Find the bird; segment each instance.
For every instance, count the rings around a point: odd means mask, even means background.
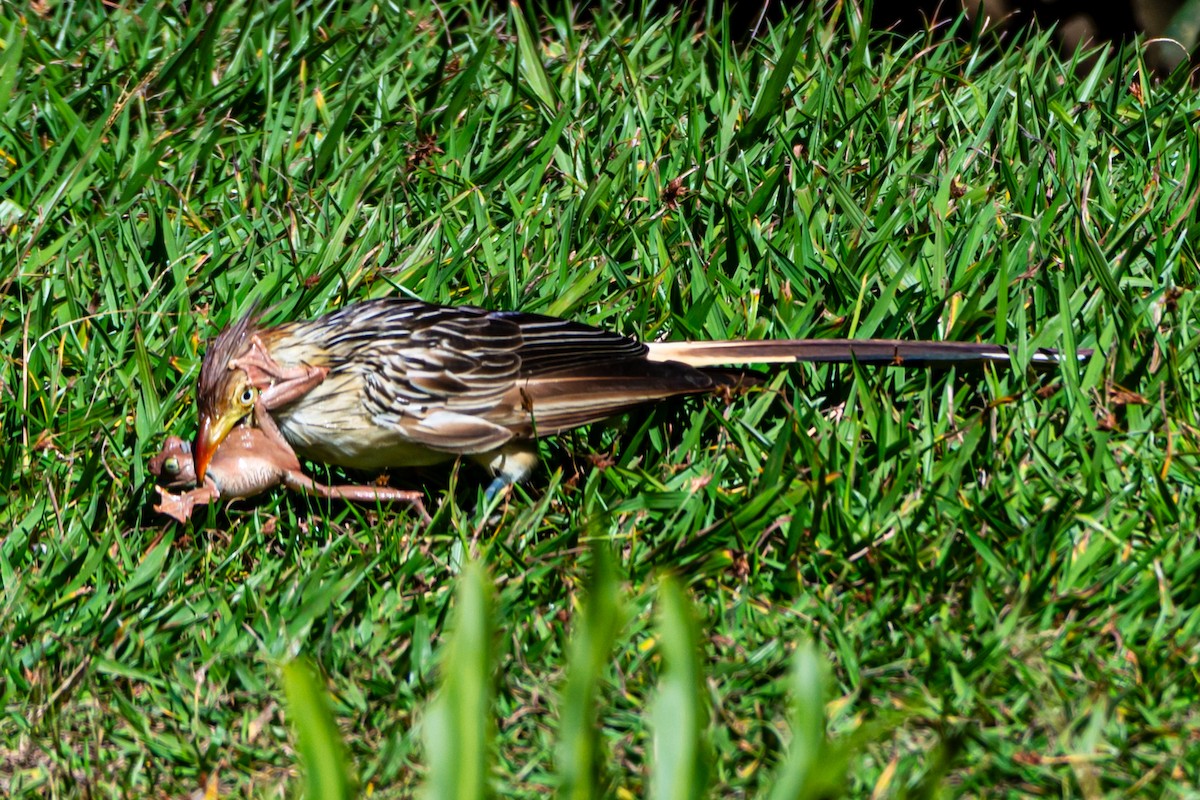
[[[198,429],[193,450],[197,479],[203,484],[206,468],[220,444],[239,423],[260,427],[307,459],[365,471],[434,464],[466,455],[495,474],[486,496],[526,478],[537,464],[536,439],[593,423],[666,398],[712,393],[746,380],[748,373],[728,370],[731,365],[807,362],[918,366],[1012,361],[1008,349],[995,344],[871,339],[807,339],[644,342],[616,332],[575,321],[532,313],[433,304],[397,296],[353,303],[315,318],[265,326],[253,308],[214,338],[204,355],[197,384]],[[1029,356],[1033,367],[1059,364],[1058,352],[1042,348]]]

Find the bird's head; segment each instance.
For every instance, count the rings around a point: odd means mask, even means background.
[[[208,466],[216,450],[237,424],[252,412],[258,397],[258,391],[244,370],[231,366],[230,362],[245,353],[256,321],[252,310],[216,337],[205,354],[197,386],[198,418],[198,431],[193,453],[197,481],[203,483]]]

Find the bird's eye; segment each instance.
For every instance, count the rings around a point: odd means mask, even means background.
[[[255,393],[252,387],[248,387],[242,391],[240,398],[241,405],[248,406],[253,404],[255,397]]]
[[[175,457],[169,457],[163,461],[163,468],[165,472],[171,475],[178,475],[181,469],[179,460]]]

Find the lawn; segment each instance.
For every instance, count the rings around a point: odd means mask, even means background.
[[[327,696],[354,786],[373,797],[446,796],[674,796],[1195,795],[1200,777],[1200,641],[1197,299],[1200,98],[1181,73],[1158,81],[1142,66],[1140,44],[1063,58],[1045,33],[1002,43],[950,19],[913,38],[867,28],[853,4],[819,4],[753,33],[714,14],[611,8],[554,12],[465,2],[198,2],[147,6],[82,0],[0,7],[0,475],[9,476],[0,495],[0,794],[66,798],[295,796],[303,752],[331,752],[319,712]],[[484,474],[469,464],[392,474],[392,485],[423,490],[434,517],[273,492],[176,523],[157,515],[148,463],[167,433],[194,435],[194,385],[206,341],[257,301],[276,322],[386,295],[562,315],[644,338],[919,337],[1008,344],[1018,368],[919,370],[810,366],[764,372],[762,386],[730,396],[670,403],[543,443],[544,469],[487,509]],[[1022,367],[1034,347],[1060,348],[1069,363],[1037,374]],[[311,463],[319,480],[362,480]]]

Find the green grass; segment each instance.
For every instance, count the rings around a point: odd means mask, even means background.
[[[389,799],[436,787],[455,751],[422,724],[491,699],[490,760],[487,785],[500,796],[541,797],[558,786],[632,798],[652,792],[762,797],[786,781],[830,781],[853,796],[1191,794],[1197,789],[1200,740],[1196,308],[1200,98],[1180,75],[1153,84],[1135,48],[1064,62],[1042,34],[998,50],[960,23],[911,39],[866,29],[851,5],[807,10],[751,42],[721,19],[606,10],[544,16],[464,3],[188,3],[186,11],[87,1],[0,9],[0,413],[3,417],[0,570],[0,791],[15,797],[177,797],[217,784],[221,796],[282,796],[300,786],[290,724],[325,713],[310,674],[305,704],[288,706],[284,664],[302,654],[324,674],[356,787]],[[383,294],[564,315],[646,338],[914,336],[1096,351],[1058,374],[797,367],[740,397],[674,404],[545,443],[545,469],[501,503],[495,525],[476,512],[483,476],[468,466],[394,477],[426,490],[436,523],[423,530],[412,515],[274,493],[176,525],[155,516],[147,462],[168,430],[190,437],[196,420],[192,392],[204,341],[258,300],[280,320]],[[458,574],[473,555],[488,567],[465,636],[493,643],[468,675],[440,668]],[[680,759],[663,761],[655,740],[670,715],[681,719]],[[604,586],[598,611],[582,605],[585,585]],[[823,685],[828,743],[813,725]]]

